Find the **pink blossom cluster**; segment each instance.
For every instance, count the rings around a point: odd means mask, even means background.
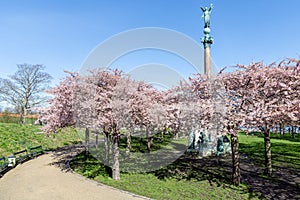
[[[244,127],[271,127],[282,123],[293,125],[299,125],[300,114],[299,110],[300,104],[300,60],[290,59],[277,64],[273,64],[266,66],[262,63],[253,63],[247,66],[238,64],[233,71],[229,72],[222,71],[217,75],[209,78],[204,75],[198,74],[190,78],[189,82],[183,83],[179,86],[166,91],[159,91],[150,85],[143,82],[135,81],[118,70],[105,70],[101,69],[91,70],[89,75],[83,76],[72,74],[66,78],[56,87],[48,91],[54,97],[49,101],[50,107],[45,110],[44,120],[48,121],[44,129],[48,133],[62,127],[75,124],[85,127],[104,128],[112,133],[118,134],[121,128],[131,129],[138,128],[146,128],[153,130],[162,130],[168,128],[174,131],[188,132],[192,129],[204,128],[209,129],[217,126],[219,132],[228,132],[228,126],[232,125],[237,128]]]

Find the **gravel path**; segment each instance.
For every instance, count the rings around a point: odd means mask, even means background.
[[[106,186],[87,179],[68,170],[66,170],[68,162],[65,160],[77,152],[70,149],[61,149],[61,150],[43,155],[20,165],[6,173],[0,180],[0,199],[15,200],[78,200],[102,200],[106,199],[119,200],[123,199],[130,200],[146,199],[146,198]]]

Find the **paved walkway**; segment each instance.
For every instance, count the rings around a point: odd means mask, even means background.
[[[13,200],[81,200],[122,200],[130,200],[147,199],[142,197],[112,188],[87,179],[70,171],[66,171],[67,167],[66,157],[73,156],[67,153],[66,154],[66,149],[62,149],[61,151],[46,154],[17,166],[17,167],[6,173],[0,180],[0,199]]]

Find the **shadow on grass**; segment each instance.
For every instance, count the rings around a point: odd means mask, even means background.
[[[252,160],[244,156],[241,157],[241,170],[242,182],[247,184],[248,189],[237,188],[230,185],[231,169],[231,160],[230,156],[224,157],[222,160],[222,165],[218,165],[217,157],[209,157],[196,159],[185,155],[170,165],[162,169],[152,172],[154,174],[160,179],[164,180],[170,178],[174,178],[178,180],[195,180],[200,181],[207,180],[212,185],[216,184],[219,187],[227,187],[249,195],[249,199],[253,198],[270,199],[300,199],[300,191],[299,182],[293,181],[299,178],[299,173],[290,174],[291,169],[286,169],[285,171],[275,172],[273,177],[267,177],[263,176],[263,168],[253,164]],[[258,197],[258,193],[260,193],[261,197]]]
[[[62,147],[57,149],[53,151],[53,162],[50,163],[50,165],[53,165],[58,167],[63,171],[68,172],[70,169],[69,162],[77,155],[84,151],[84,147],[81,143],[75,145]]]
[[[298,169],[300,170],[300,162],[299,158],[300,154],[299,155],[300,144],[298,143],[282,143],[278,142],[278,140],[275,142],[271,140],[271,144],[272,160],[274,164],[274,167],[282,168],[289,167],[293,168]],[[261,166],[263,166],[264,162],[264,143],[262,142],[253,142],[249,143],[240,143],[240,152],[247,155],[251,158],[254,159],[255,162]]]
[[[275,168],[274,177],[267,177],[263,176],[263,148],[264,150],[263,142],[252,142],[248,144],[240,143],[240,151],[242,152],[240,161],[242,181],[248,187],[235,187],[230,185],[231,173],[232,169],[230,156],[224,156],[221,160],[221,165],[218,161],[218,158],[213,156],[201,158],[185,154],[181,156],[175,161],[168,165],[158,170],[147,173],[152,174],[162,181],[171,179],[179,181],[183,180],[190,181],[208,181],[211,186],[215,186],[223,188],[229,188],[237,191],[242,194],[247,194],[249,199],[259,198],[262,199],[300,199],[300,187],[299,178],[300,170],[290,167]],[[76,172],[93,179],[99,175],[109,177],[111,173],[100,161],[91,156],[87,159],[84,153],[82,153],[75,158],[71,164],[72,168],[77,170]],[[294,151],[298,152],[297,148],[299,148],[298,144],[293,145],[285,143],[277,143],[271,145],[283,155],[278,157],[281,159],[288,156],[292,156]],[[249,157],[245,155],[254,156],[249,158]],[[294,162],[290,160],[285,162]],[[277,159],[274,154],[274,159]]]
[[[254,190],[250,186],[244,187],[236,187],[231,184],[231,170],[232,172],[231,163],[231,157],[228,155],[222,158],[220,163],[217,157],[214,156],[201,158],[196,158],[189,155],[183,155],[183,156],[171,164],[166,167],[156,171],[152,173],[160,179],[165,180],[170,178],[174,178],[178,181],[185,180],[190,181],[194,180],[198,181],[202,181],[207,180],[211,186],[217,185],[217,187],[228,188],[235,190],[242,194],[247,194],[250,196],[247,198],[251,199],[255,198],[264,199],[264,195],[258,195],[260,191]]]
[[[272,161],[273,165],[273,177],[267,177],[263,175],[264,165],[264,141],[252,141],[250,136],[249,140],[242,143],[240,143],[240,152],[246,156],[241,156],[242,180],[247,183],[252,190],[260,192],[265,198],[270,199],[300,199],[300,190],[299,186],[300,182],[300,171],[299,150],[300,146],[299,143],[284,142],[284,140],[271,140]]]
[[[110,167],[104,166],[104,164],[97,159],[91,155],[90,155],[87,157],[86,151],[84,151],[79,154],[70,162],[70,166],[71,168],[76,170],[76,172],[82,175],[92,179],[100,175],[104,176],[105,177],[111,177],[112,173],[112,169]]]
[[[225,182],[229,183],[230,179],[230,174],[222,167],[218,165],[217,159],[213,157],[199,158],[195,158],[189,155],[183,155],[178,159],[174,162],[166,167],[163,168],[152,173],[158,177],[158,178],[163,180],[169,178],[174,178],[178,180],[190,180],[194,179],[199,181],[206,180],[220,182]]]
[[[156,151],[161,149],[168,145],[172,140],[173,135],[169,133],[170,134],[164,134],[164,136],[162,139],[161,134],[157,134],[153,135],[153,141],[151,147],[151,151]],[[144,135],[144,137],[138,136],[131,136],[131,152],[137,152],[144,153],[148,152],[147,145],[147,139]],[[122,137],[120,140],[120,149],[126,149],[126,137]]]

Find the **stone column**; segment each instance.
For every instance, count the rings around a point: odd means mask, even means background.
[[[210,47],[213,42],[213,38],[210,35],[210,28],[208,27],[206,28],[204,28],[204,32],[205,36],[203,37],[201,42],[203,43],[204,47],[204,70],[205,74],[209,77],[211,76],[211,64],[210,51]]]
[[[204,68],[205,66],[204,71],[204,73],[209,76],[210,76],[211,72],[211,68],[210,57],[210,47],[206,47],[204,50]]]

